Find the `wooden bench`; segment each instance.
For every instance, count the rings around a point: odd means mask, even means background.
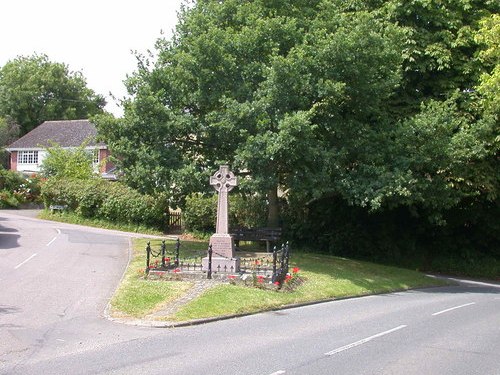
[[[266,242],[266,251],[271,253],[271,242],[276,242],[281,238],[282,230],[281,228],[234,228],[230,233],[234,240],[236,248],[239,249],[239,241],[261,241]]]

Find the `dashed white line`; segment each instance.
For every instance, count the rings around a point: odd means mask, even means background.
[[[457,309],[462,308],[468,306],[476,304],[474,303],[476,302],[472,302],[470,303],[465,304],[458,306],[457,306],[447,309],[434,313],[431,315],[434,316],[438,315]]]
[[[283,370],[279,370],[279,371],[274,372],[271,374],[269,375],[281,375],[286,373],[287,372]]]
[[[15,265],[14,269],[17,269],[23,265],[36,256],[37,256],[37,253],[34,254],[16,266]]]
[[[404,328],[408,326],[406,325],[401,325],[399,326],[394,328],[377,334],[358,341],[344,346],[336,349],[329,352],[325,353],[326,356],[331,356],[340,352],[350,349],[368,342],[376,338],[386,335]]]
[[[57,238],[61,233],[62,232],[58,229],[56,229],[58,234],[48,243],[46,245],[47,247],[51,245]]]

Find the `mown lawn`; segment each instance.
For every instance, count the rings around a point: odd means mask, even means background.
[[[298,274],[304,282],[291,292],[287,292],[226,284],[216,286],[181,308],[175,315],[163,318],[174,322],[236,314],[245,314],[277,308],[292,304],[311,302],[351,296],[357,296],[431,286],[444,285],[443,281],[428,277],[415,271],[385,266],[331,256],[306,253],[294,249],[290,266],[301,268]],[[113,315],[137,317],[143,317],[157,310],[170,301],[183,295],[193,285],[188,281],[169,281],[147,280],[142,276],[145,265],[145,252],[146,240],[136,240],[134,244],[134,258],[131,262],[123,281],[112,301]],[[182,250],[197,253],[207,248],[207,242],[182,241]],[[151,241],[152,247],[158,249],[161,241]],[[172,249],[175,243],[167,241],[167,248]],[[246,248],[247,253],[253,249]]]

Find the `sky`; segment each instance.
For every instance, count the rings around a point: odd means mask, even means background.
[[[47,55],[51,61],[67,64],[71,71],[81,71],[87,81],[87,86],[105,97],[108,103],[105,109],[117,116],[121,116],[123,112],[112,97],[121,98],[127,94],[122,80],[136,69],[136,60],[131,51],[146,53],[148,49],[152,50],[157,39],[163,35],[169,39],[177,22],[177,15],[183,0],[32,0],[6,0],[1,2],[0,9],[2,15],[0,23],[0,66],[20,55],[29,56],[35,53]]]

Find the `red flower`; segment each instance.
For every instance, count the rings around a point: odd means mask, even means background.
[[[263,283],[263,278],[258,278],[257,282],[259,283]]]
[[[178,273],[182,271],[178,268],[177,268],[173,270],[174,273]]]
[[[300,268],[296,267],[295,266],[292,270],[293,273],[298,273],[300,270]]]
[[[280,284],[280,282],[279,281],[275,281],[274,284],[275,285],[279,286]]]
[[[260,279],[264,279],[264,276],[262,275],[258,275],[257,278]]]
[[[260,265],[260,261],[259,260],[255,260],[255,263],[256,265]]]
[[[286,281],[288,282],[289,281],[293,278],[292,277],[291,275],[286,275],[285,280]]]
[[[166,263],[167,262],[170,262],[171,259],[168,257],[169,258],[165,258]]]
[[[236,276],[234,275],[228,275],[228,278],[231,279],[236,279]]]

